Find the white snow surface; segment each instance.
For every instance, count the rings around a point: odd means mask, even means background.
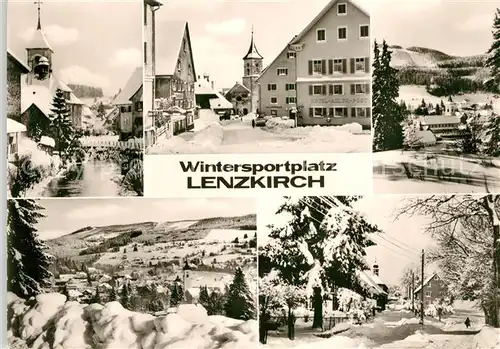
[[[254,348],[258,341],[258,328],[256,320],[240,321],[219,316],[208,316],[206,311],[201,305],[183,304],[178,307],[177,312],[158,317],[126,310],[117,302],[111,302],[104,305],[96,304],[86,305],[75,302],[67,302],[64,295],[56,293],[43,294],[26,301],[9,292],[7,305],[8,311],[8,335],[10,343],[18,342],[31,343],[30,348],[45,349],[55,348],[62,349],[106,349],[129,348],[146,349],[191,348]]]

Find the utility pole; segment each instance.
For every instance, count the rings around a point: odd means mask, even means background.
[[[414,297],[415,285],[415,278],[414,271],[412,269],[412,276],[411,293],[411,298],[412,306],[411,308],[414,313],[415,313],[415,306],[414,301],[415,301]],[[413,269],[413,267],[411,268]]]
[[[421,262],[421,281],[420,300],[421,304],[420,305],[420,320],[419,324],[422,325],[424,324],[424,249],[422,249]]]

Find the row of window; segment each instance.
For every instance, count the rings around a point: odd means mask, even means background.
[[[313,85],[309,85],[309,94],[314,96],[319,95],[344,95],[345,93],[344,88],[344,84],[333,84],[329,85],[323,84],[317,84]],[[370,91],[370,84],[359,83],[347,84],[350,85],[350,95],[361,94],[368,94]]]
[[[328,107],[310,107],[309,110],[309,116],[319,118],[329,117],[340,118],[354,117],[361,118],[367,118],[371,117],[371,108],[367,107],[355,107],[351,108],[343,107],[334,107],[336,108]]]
[[[454,123],[456,124],[436,124],[428,126],[431,128],[446,128],[450,127],[457,128],[458,126],[458,124]]]
[[[324,75],[343,74],[370,73],[370,61],[368,57],[349,58],[327,59],[317,59],[308,61],[308,71],[309,75]],[[287,76],[290,70],[286,67],[278,67],[276,71],[278,76]]]
[[[292,83],[289,83],[285,84],[285,90],[288,91],[295,91],[296,89],[296,84]],[[269,92],[270,91],[277,91],[278,89],[278,87],[276,83],[272,83],[274,84],[268,84],[267,88]]]
[[[337,26],[336,41],[348,41],[348,26]],[[316,29],[316,39],[317,43],[327,43],[327,30],[323,28]],[[369,24],[364,24],[359,26],[358,39],[369,39]]]
[[[286,97],[285,98],[285,103],[288,104],[296,104],[296,97],[294,96],[288,96]],[[270,97],[270,103],[273,105],[277,105],[278,103],[278,97]]]

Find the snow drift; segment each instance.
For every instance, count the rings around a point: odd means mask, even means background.
[[[104,349],[129,348],[145,349],[192,348],[254,348],[258,341],[258,327],[255,320],[244,321],[231,319],[221,316],[208,316],[206,311],[201,305],[185,304],[179,306],[176,313],[158,317],[126,310],[117,302],[111,302],[104,305],[96,304],[87,305],[74,302],[66,302],[66,298],[63,294],[53,293],[39,295],[26,301],[9,292],[7,299],[7,324],[9,345],[21,348],[51,349],[95,348]]]

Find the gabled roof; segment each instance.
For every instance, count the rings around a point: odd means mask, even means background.
[[[174,75],[177,69],[177,64],[181,51],[183,48],[183,42],[185,35],[187,38],[187,48],[189,51],[192,64],[193,74],[196,81],[196,74],[194,64],[193,53],[189,31],[189,26],[187,21],[178,21],[165,21],[156,23],[155,63],[155,75]]]
[[[336,3],[340,1],[350,3],[364,14],[369,17],[370,16],[368,12],[366,11],[361,7],[353,0],[331,0],[323,9],[309,24],[303,31],[299,33],[293,41],[293,43],[296,43],[300,41],[311,29],[315,27],[318,22],[333,8]]]
[[[223,96],[218,92],[216,92],[217,98],[213,98],[209,100],[210,105],[211,109],[232,109],[233,107],[232,103],[230,102]]]
[[[423,120],[423,124],[428,125],[440,124],[451,123],[456,123],[456,124],[460,123],[460,118],[456,116],[438,115],[427,115],[429,116],[425,116]]]
[[[244,60],[249,59],[263,59],[263,58],[258,51],[255,44],[253,30],[252,30],[250,46],[248,51],[244,58],[243,57]]]
[[[213,95],[217,94],[215,92],[212,88],[210,83],[205,79],[199,79],[196,84],[195,87],[195,94],[198,95]]]
[[[431,276],[427,277],[424,281],[423,286],[427,286],[437,275],[438,274],[434,273]],[[414,294],[421,290],[422,286],[423,285],[420,285],[414,290]]]
[[[261,73],[259,76],[256,81],[258,81],[270,68],[281,56],[282,55],[289,50],[289,45],[292,43],[296,36],[294,36],[294,38],[288,42],[281,52],[277,55],[271,63],[266,66],[264,70],[263,69]]]
[[[251,92],[248,88],[239,82],[236,82],[230,90],[226,92],[226,95],[231,93],[236,89],[243,89],[248,92]]]
[[[124,87],[112,102],[113,105],[122,105],[131,103],[130,99],[137,93],[142,86],[143,80],[143,71],[142,66],[136,68],[127,82]]]
[[[37,29],[34,34],[30,41],[26,46],[27,49],[44,49],[48,48],[50,51],[54,52],[48,42],[42,30],[41,29]]]
[[[11,51],[8,48],[7,50],[7,58],[10,59],[20,66],[22,69],[22,73],[28,73],[30,70],[30,68],[20,59]]]
[[[7,118],[7,133],[13,133],[26,132],[27,130],[25,125],[14,120],[9,118]]]
[[[45,116],[49,117],[50,112],[50,108],[53,98],[48,87],[44,85],[36,85],[31,85],[23,86],[21,90],[21,113],[23,113],[29,108],[34,104]]]
[[[381,286],[383,283],[373,272],[366,270],[364,271],[359,271],[358,274],[359,279],[366,285],[373,290],[374,293],[380,295],[386,295],[387,293],[383,290]]]

